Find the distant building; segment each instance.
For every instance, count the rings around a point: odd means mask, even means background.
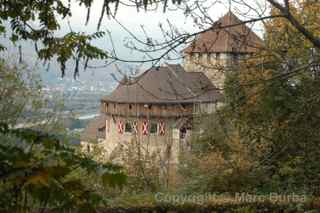
[[[218,20],[214,25],[213,29],[201,34],[183,51],[184,57],[184,68],[188,71],[200,71],[206,74],[206,75],[212,82],[216,86],[222,90],[225,78],[225,73],[229,67],[233,67],[242,59],[249,57],[254,53],[258,52],[263,42],[259,37],[236,16],[231,12],[229,12]]]
[[[194,122],[198,117],[215,112],[216,108],[223,102],[223,96],[219,88],[223,87],[225,74],[218,68],[236,64],[239,59],[248,57],[258,51],[258,46],[262,43],[261,39],[238,19],[233,13],[229,12],[215,23],[221,28],[220,30],[207,31],[196,38],[194,42],[184,50],[184,68],[180,65],[168,65],[150,69],[135,78],[124,78],[110,95],[101,98],[101,115],[87,127],[82,137],[84,148],[90,151],[90,141],[98,141],[100,146],[104,148],[107,156],[117,155],[116,151],[121,147],[138,140],[141,147],[147,147],[149,151],[156,152],[166,159],[169,164],[177,164],[180,151],[188,146],[188,140],[194,132]],[[234,26],[230,28],[222,28],[225,26]]]
[[[187,147],[187,141],[192,133],[193,120],[196,115],[210,113],[214,112],[217,106],[222,100],[222,96],[207,77],[202,72],[187,72],[179,65],[169,65],[150,69],[134,79],[123,79],[115,90],[109,95],[102,98],[101,103],[101,115],[87,127],[82,137],[83,144],[91,140],[100,141],[100,146],[105,148],[106,154],[111,155],[114,150],[135,140],[144,146],[148,146],[149,150],[165,154],[169,154],[171,163],[177,163],[179,150],[183,147]]]

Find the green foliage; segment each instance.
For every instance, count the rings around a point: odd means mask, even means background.
[[[236,198],[220,196],[219,198],[210,200],[194,200],[183,202],[161,200],[157,200],[157,195],[151,194],[138,194],[140,195],[120,196],[115,201],[111,202],[109,207],[103,209],[103,212],[153,212],[157,213],[172,212],[198,213],[225,212],[236,212],[240,213],[263,212],[316,212],[317,208],[318,202],[313,200],[302,202],[285,202],[267,201],[269,200],[247,202],[241,201]],[[162,194],[163,197],[159,196],[158,197],[170,199],[170,196],[183,196],[185,195]]]
[[[320,135],[318,130],[320,126],[319,112],[320,88],[319,70],[315,72],[314,64],[320,64],[318,49],[312,48],[312,44],[284,19],[273,19],[265,23],[265,48],[258,53],[241,61],[233,71],[227,72],[224,91],[225,95],[225,104],[219,111],[215,117],[210,118],[208,122],[204,122],[203,134],[193,142],[193,153],[185,155],[183,159],[186,164],[181,166],[180,171],[185,182],[183,189],[188,192],[197,191],[216,191],[220,192],[255,191],[263,193],[272,192],[279,192],[283,193],[294,192],[319,195],[319,182],[320,168],[318,164],[319,160],[319,141]],[[300,8],[296,8],[292,5],[291,12],[300,20],[309,20],[307,27],[318,35],[318,23],[310,20],[317,20],[318,14],[314,12],[319,9],[319,4],[309,4],[305,1]]]
[[[160,180],[165,181],[167,177],[165,177],[165,166],[159,157],[160,154],[151,151],[147,147],[141,146],[137,140],[133,140],[124,146],[122,146],[118,152],[113,153],[114,157],[123,163],[126,173],[128,176],[128,184],[124,188],[123,193],[135,193],[133,194],[139,193],[154,192],[159,191],[164,184]]]
[[[101,49],[94,46],[90,44],[91,40],[100,38],[104,36],[104,32],[97,32],[90,35],[85,35],[81,33],[70,32],[61,38],[46,38],[43,42],[45,47],[37,51],[39,58],[48,61],[57,55],[57,60],[61,66],[62,76],[64,76],[66,65],[67,60],[72,59],[76,61],[74,73],[75,78],[79,73],[79,64],[80,60],[86,61],[88,64],[88,60],[97,59],[104,59],[108,58],[107,53]]]
[[[235,134],[234,129],[231,124],[224,119],[226,115],[221,109],[212,115],[206,117],[201,122],[203,132],[191,142],[192,149],[181,155],[180,158],[179,172],[181,180],[177,190],[186,193],[205,193],[209,192],[216,193],[223,193],[225,192],[230,193],[243,191],[250,192],[255,191],[256,180],[256,176],[249,173],[254,164],[248,151],[246,146],[241,143],[239,136]]]
[[[320,135],[318,130],[320,126],[319,113],[320,109],[319,94],[320,90],[318,74],[313,72],[313,66],[308,62],[319,64],[317,53],[311,58],[310,43],[282,19],[267,22],[266,39],[266,45],[267,49],[256,55],[254,59],[243,62],[240,68],[241,72],[228,75],[226,83],[226,118],[231,121],[240,137],[242,143],[249,147],[249,154],[257,164],[251,171],[260,182],[258,189],[262,191],[301,192],[319,195],[319,184],[320,168],[316,162],[320,161],[319,142]],[[296,16],[312,17],[314,13],[303,13]]]
[[[56,137],[32,130],[24,129],[9,129],[6,125],[2,124],[0,129],[2,141],[0,148],[1,173],[0,177],[1,183],[1,207],[5,210],[15,209],[17,211],[38,207],[45,208],[80,210],[82,208],[93,208],[104,203],[103,197],[90,188],[86,187],[83,177],[72,175],[78,170],[82,170],[85,177],[91,174],[98,174],[105,186],[119,186],[125,183],[126,179],[121,167],[111,164],[106,164],[98,163],[84,154],[78,153],[72,148],[66,145]],[[11,199],[11,203],[6,201]]]
[[[239,127],[240,134],[243,140],[251,146],[253,155],[259,163],[259,167],[270,179],[263,183],[265,187],[269,186],[271,190],[291,190],[295,191],[306,190],[312,193],[319,193],[316,187],[320,172],[319,168],[315,162],[319,162],[319,140],[320,136],[318,130],[320,123],[317,115],[319,111],[319,96],[320,88],[318,79],[302,78],[298,84],[292,85],[289,81],[275,80],[270,84],[265,86],[262,91],[256,98],[254,106],[248,107],[248,96],[244,97],[245,101],[241,102],[237,102],[240,106],[230,115],[235,114],[234,121]],[[242,110],[243,106],[247,110]]]
[[[0,115],[0,136],[1,140],[0,149],[0,212],[29,212],[35,209],[48,208],[55,212],[59,212],[69,210],[83,212],[96,212],[95,208],[100,205],[105,205],[107,200],[95,189],[98,187],[91,187],[88,183],[86,178],[94,175],[99,181],[100,186],[107,190],[111,187],[120,186],[126,182],[126,177],[121,167],[108,163],[100,163],[69,145],[68,136],[64,136],[61,131],[42,124],[38,125],[31,122],[25,124],[26,126],[30,125],[34,128],[19,128],[18,124],[29,119],[24,119],[24,113],[29,110],[40,110],[44,104],[38,85],[31,76],[22,74],[27,74],[26,70],[20,67],[8,66],[3,61],[0,65],[0,91],[1,95],[0,102],[0,108],[6,112]]]
[[[40,83],[37,77],[33,72],[28,72],[27,66],[23,65],[18,66],[14,65],[10,65],[3,60],[0,60],[0,111],[6,113],[1,113],[0,118],[0,122],[4,122],[8,124],[12,125],[16,123],[18,118],[21,119],[27,113],[28,109],[36,110],[42,107],[44,101],[40,99]]]
[[[96,23],[98,27],[98,31],[92,34],[87,34],[73,31],[61,36],[57,36],[60,28],[61,22],[72,16],[72,6],[71,1],[57,0],[0,0],[0,36],[10,32],[10,40],[14,43],[21,41],[30,41],[35,43],[35,50],[38,54],[39,59],[46,61],[56,59],[61,66],[62,76],[65,74],[66,62],[69,60],[75,60],[74,77],[79,74],[79,65],[81,60],[84,62],[86,68],[90,59],[108,59],[109,55],[106,51],[92,44],[92,40],[102,38],[106,33],[99,31],[104,14],[108,15],[115,14],[118,8],[119,0],[106,0],[102,1],[100,18],[98,23]],[[90,18],[91,8],[94,0],[77,0],[73,2],[87,9],[87,16],[83,21],[87,24]],[[147,9],[148,4],[153,4],[159,2],[154,0],[143,1],[136,6]],[[6,48],[0,44],[0,50],[5,50]],[[180,2],[174,0],[173,3]]]
[[[79,61],[83,60],[87,61],[93,59],[105,59],[108,57],[106,52],[99,48],[92,45],[91,40],[100,38],[104,36],[104,32],[98,32],[88,35],[81,33],[70,32],[58,38],[56,35],[60,27],[59,19],[63,20],[68,17],[72,16],[70,2],[58,0],[52,0],[48,1],[40,0],[35,1],[33,0],[24,1],[16,0],[11,1],[1,0],[0,19],[0,35],[9,32],[6,22],[10,23],[11,34],[10,39],[13,43],[24,40],[35,42],[35,49],[40,59],[48,61],[56,57],[61,66],[62,76],[64,75],[66,61],[72,59],[76,61],[74,76],[78,75],[79,69]],[[80,0],[76,1],[81,5],[83,4],[86,8],[90,8],[93,0]],[[106,6],[115,1],[106,1]],[[34,23],[38,23],[35,27]]]
[[[1,207],[7,210],[12,209],[24,209],[34,207],[62,209],[79,209],[86,207],[94,208],[94,206],[103,204],[104,199],[94,191],[88,185],[84,185],[83,178],[87,177],[91,174],[98,174],[105,186],[119,186],[125,183],[125,176],[120,167],[115,165],[98,163],[87,156],[78,152],[65,144],[57,138],[53,136],[32,130],[9,130],[5,125],[1,125],[1,133],[2,143],[0,147],[0,151],[1,173],[0,177],[1,183],[1,194],[6,195],[0,199]],[[78,170],[83,170],[82,176],[76,176],[72,175]],[[6,199],[11,199],[11,202],[7,203]]]

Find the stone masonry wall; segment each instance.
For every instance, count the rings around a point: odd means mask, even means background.
[[[212,82],[217,88],[222,89],[223,89],[225,78],[225,68],[228,64],[231,59],[231,55],[222,53],[217,56],[217,54],[206,54],[194,53],[191,55],[185,55],[184,63],[183,65],[186,71],[190,71],[203,72]]]

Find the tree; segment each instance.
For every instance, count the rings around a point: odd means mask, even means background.
[[[174,0],[170,3],[168,0],[154,1],[139,1],[134,3],[130,1],[126,3],[115,0],[103,0],[101,7],[101,14],[97,26],[97,33],[89,34],[71,31],[62,36],[56,36],[62,20],[72,16],[72,4],[78,4],[87,9],[87,15],[83,22],[89,22],[91,11],[91,6],[98,1],[90,0],[78,0],[74,1],[52,0],[30,0],[26,1],[16,0],[11,1],[5,0],[0,0],[0,34],[11,33],[10,40],[14,42],[23,40],[35,42],[35,49],[40,59],[46,61],[56,58],[61,66],[62,75],[64,75],[66,62],[71,59],[75,61],[74,76],[76,77],[79,73],[80,62],[82,61],[85,69],[88,65],[88,62],[93,59],[100,59],[105,60],[109,59],[130,62],[153,61],[157,63],[167,55],[178,47],[192,41],[194,37],[209,30],[230,28],[232,26],[220,26],[214,23],[208,14],[208,10],[218,6],[217,2],[210,4],[206,1],[201,2]],[[141,49],[135,48],[148,54],[151,59],[134,61],[134,60],[118,58],[116,55],[93,45],[92,40],[105,36],[105,32],[99,30],[105,14],[114,19],[118,8],[128,6],[142,8],[147,11],[150,6],[156,4],[161,4],[164,12],[170,6],[175,5],[177,10],[183,10],[187,16],[194,17],[195,23],[203,29],[194,33],[186,32],[180,32],[171,23],[169,32],[162,28],[164,37],[163,41],[158,41],[149,37],[145,39],[140,39],[130,33],[138,43],[146,47]],[[296,6],[302,8],[301,5],[317,5],[317,2],[309,1],[295,1],[290,5],[288,0],[279,1],[273,0],[267,0],[260,2],[256,2],[253,6],[252,1],[241,0],[237,1],[230,0],[228,4],[238,5],[253,13],[255,17],[248,18],[244,23],[262,22],[269,19],[274,19],[283,18],[289,23],[315,47],[320,48],[319,36],[306,24],[304,19],[300,19],[292,12]],[[270,6],[278,10],[278,15],[267,14]],[[151,57],[149,52],[161,52],[160,57]]]
[[[18,66],[10,65],[3,60],[0,60],[0,80],[1,84],[0,91],[0,108],[1,112],[7,112],[1,114],[0,118],[0,122],[6,123],[11,125],[15,125],[18,121],[16,119],[24,117],[26,110],[27,106],[32,106],[33,109],[38,108],[39,105],[41,105],[41,100],[39,100],[40,94],[40,85],[37,77],[31,72],[27,71],[27,66],[23,65]]]
[[[201,119],[200,128],[204,131],[196,136],[191,142],[191,150],[184,152],[180,155],[179,174],[180,181],[178,187],[179,192],[191,194],[200,193],[227,193],[231,196],[238,192],[254,193],[257,185],[257,174],[250,173],[251,169],[255,167],[255,159],[251,156],[251,152],[246,144],[242,142],[242,139],[230,121],[230,118],[225,109],[221,108],[216,112]]]
[[[264,21],[264,45],[259,52],[243,60],[226,72],[227,77],[224,89],[226,104],[214,117],[210,118],[208,123],[203,122],[203,128],[204,132],[199,139],[193,142],[193,153],[186,155],[181,170],[187,184],[183,188],[187,190],[204,192],[208,190],[216,192],[252,191],[262,193],[275,192],[288,193],[292,192],[319,195],[319,190],[317,186],[320,172],[319,167],[315,162],[319,161],[318,129],[320,124],[318,116],[319,108],[319,81],[318,70],[319,58],[317,46],[288,20],[281,18],[274,18]],[[318,35],[317,13],[319,5],[309,1],[304,1],[297,4],[288,4],[291,16],[314,34]],[[276,8],[272,8],[270,15],[275,17],[284,15]]]
[[[271,20],[266,23],[265,49],[254,57],[242,63],[241,72],[230,74],[226,83],[226,92],[227,102],[226,109],[229,113],[228,117],[236,128],[243,143],[248,144],[251,149],[251,154],[259,164],[252,172],[262,174],[267,178],[260,177],[262,190],[269,191],[281,190],[284,192],[295,191],[319,195],[319,191],[317,187],[320,171],[316,163],[319,159],[319,140],[320,136],[317,130],[320,124],[318,116],[319,109],[319,80],[316,65],[319,61],[317,51],[312,52],[313,42],[300,33],[299,29],[283,20]],[[304,9],[290,9],[297,19],[313,20],[317,14],[312,12],[315,8],[307,4],[302,4]],[[308,28],[316,29],[311,23]],[[317,29],[312,33],[317,34]],[[276,10],[272,12],[279,13]]]
[[[270,20],[281,20],[290,30],[289,36],[294,35],[296,44],[308,43],[307,46],[298,47],[299,52],[288,48],[284,45],[294,44],[287,41],[279,43],[285,47],[285,53],[276,42],[272,47],[272,40],[277,38],[270,32],[266,37],[267,45],[261,57],[263,62],[249,61],[246,68],[247,72],[229,78],[233,83],[228,93],[230,112],[234,118],[234,123],[243,142],[254,142],[258,145],[262,144],[266,151],[262,153],[253,145],[254,155],[264,167],[271,177],[281,179],[274,181],[285,188],[291,187],[297,182],[305,178],[302,174],[314,175],[318,174],[312,163],[306,170],[295,171],[295,168],[302,169],[291,165],[307,163],[313,160],[317,160],[315,151],[312,155],[306,156],[298,152],[303,144],[310,140],[310,152],[317,150],[317,133],[314,131],[318,124],[316,120],[310,124],[306,122],[306,118],[310,119],[318,113],[316,98],[313,97],[318,93],[317,86],[317,79],[312,79],[308,73],[318,58],[309,63],[307,49],[311,48],[319,49],[319,38],[316,29],[317,25],[308,24],[317,19],[317,12],[314,16],[304,15],[317,11],[317,2],[305,1],[297,1],[291,4],[286,0],[281,1],[267,0],[262,2],[269,3],[259,11],[253,8],[249,1],[230,1],[228,2],[239,3],[252,11],[256,11],[256,17],[248,19],[241,24]],[[55,34],[59,28],[59,17],[63,19],[71,15],[71,5],[61,0],[30,0],[26,1],[16,0],[1,0],[0,8],[1,33],[9,32],[12,42],[23,40],[35,42],[35,49],[40,59],[48,61],[56,57],[61,66],[62,74],[64,74],[66,61],[70,59],[76,60],[74,74],[78,75],[81,60],[86,68],[90,59],[120,59],[108,52],[92,45],[91,40],[104,36],[104,32],[97,31],[96,33],[89,35],[76,32],[71,32],[59,37]],[[147,49],[141,50],[147,53],[151,51],[164,51],[159,57],[148,60],[159,62],[163,57],[176,48],[191,41],[194,37],[209,30],[225,29],[233,26],[221,26],[213,21],[208,17],[203,3],[187,1],[177,1],[179,5],[188,15],[192,15],[201,27],[199,31],[191,33],[183,32],[177,32],[175,28],[171,26],[171,32],[164,32],[165,42],[157,42],[148,38],[141,42]],[[42,136],[39,132],[10,129],[6,120],[1,126],[3,134],[18,138],[32,147],[34,143],[47,142]],[[99,29],[104,13],[113,17],[120,1],[105,0],[102,7],[100,20],[97,24]],[[11,156],[3,155],[3,170],[10,174],[17,162],[6,164],[7,159]],[[268,154],[285,145],[286,149],[280,151],[287,153],[282,159],[277,154],[270,162]],[[90,16],[90,10],[93,0],[80,0],[75,1],[88,9],[87,21]],[[65,149],[58,146],[58,150],[39,144],[41,155],[43,150],[47,154],[51,150],[64,153]],[[144,1],[132,5],[147,9],[148,5],[158,1]],[[288,140],[298,136],[302,139],[300,142],[289,144]],[[291,78],[291,76],[303,70],[307,74],[296,78]],[[271,5],[276,12],[269,14],[263,13],[264,9],[268,10]],[[292,68],[292,63],[302,65],[296,69]],[[40,24],[36,27],[30,24],[36,20]],[[285,177],[295,177],[290,184]],[[7,154],[8,146],[4,146],[3,153]],[[168,5],[168,1],[164,0],[163,4],[165,9]],[[314,182],[309,182],[307,186],[309,190]],[[199,21],[204,20],[209,22],[200,25]],[[66,178],[66,172],[57,179]],[[17,187],[13,180],[12,190]],[[261,68],[264,72],[253,72]],[[269,160],[267,165],[263,164],[265,159]],[[40,177],[40,183],[47,183]],[[68,166],[78,163],[72,161]],[[17,153],[24,152],[19,148]],[[301,52],[304,57],[298,57]],[[6,21],[11,22],[8,27]],[[252,109],[247,112],[243,109]],[[275,174],[279,175],[277,177],[271,176]],[[312,113],[307,113],[310,108]],[[17,192],[22,192],[19,187]],[[199,11],[201,16],[196,15]],[[70,156],[74,154],[72,150]]]
[[[1,211],[28,212],[38,210],[42,212],[49,208],[58,211],[66,210],[95,212],[98,205],[104,205],[106,199],[93,188],[88,186],[85,178],[92,174],[96,175],[102,186],[106,187],[111,186],[120,186],[125,183],[125,175],[121,167],[108,163],[99,163],[70,146],[63,135],[59,135],[55,132],[47,133],[40,129],[35,125],[31,128],[18,128],[16,124],[23,121],[23,116],[26,108],[39,110],[43,104],[43,100],[39,91],[38,85],[32,77],[27,81],[24,74],[27,74],[25,69],[17,66],[10,66],[3,62],[0,65],[0,80],[1,84],[0,89],[1,94],[0,103],[0,109],[4,110],[0,117],[0,136],[1,140],[0,151],[0,192],[1,196],[0,201]],[[81,176],[76,174],[81,173]]]

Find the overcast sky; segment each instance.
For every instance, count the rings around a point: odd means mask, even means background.
[[[176,6],[170,6],[164,14],[163,11],[163,6],[159,4],[157,9],[153,11],[144,11],[142,8],[138,13],[136,8],[120,5],[116,16],[117,22],[112,18],[105,16],[102,22],[100,30],[105,31],[110,31],[115,45],[118,57],[129,60],[134,60],[141,59],[143,55],[125,48],[124,45],[130,38],[130,36],[117,21],[120,23],[141,39],[145,39],[144,33],[141,27],[142,24],[146,32],[149,37],[160,40],[162,39],[161,31],[159,27],[160,22],[165,28],[169,28],[168,20],[173,24],[181,31],[185,31],[191,33],[200,30],[191,17],[186,17],[183,10],[175,10]],[[61,22],[61,30],[57,33],[62,35],[70,31],[70,26],[73,31],[91,33],[96,32],[98,22],[101,12],[102,0],[96,0],[91,9],[91,14],[89,24],[85,25],[87,11],[85,8],[78,5],[75,0],[71,0],[72,17],[66,19]],[[209,16],[214,20],[216,20],[227,12],[230,8],[224,4],[218,2],[209,12]],[[31,64],[35,62],[35,55],[31,44],[23,44],[24,59]],[[114,70],[114,66],[109,68],[95,69],[90,71],[86,74],[79,76],[82,77],[87,78],[88,74],[100,76],[101,72],[104,77],[106,72],[108,72],[107,76]],[[95,44],[101,48],[110,50],[111,44],[109,37],[108,37],[95,41]],[[244,11],[246,10],[241,5],[234,5],[231,8],[233,12]],[[51,68],[51,72],[55,72],[53,76],[59,76],[60,74],[56,65],[53,61]],[[125,72],[129,70],[128,66],[133,67],[131,64],[127,65],[121,64]],[[259,31],[260,27],[256,25],[254,29],[260,36],[263,34]],[[68,66],[71,70],[74,62],[70,62]],[[94,62],[94,65],[99,65],[104,62]],[[70,78],[72,75],[72,69],[68,75]],[[229,2],[226,0],[221,0],[221,2]],[[12,50],[9,55],[16,52]],[[259,0],[252,0],[252,2],[261,1]]]
[[[183,10],[174,10],[177,6],[171,6],[163,14],[162,5],[159,5],[155,11],[149,11],[145,12],[142,8],[138,13],[136,7],[128,7],[120,4],[116,17],[118,21],[140,38],[144,38],[143,32],[141,29],[141,25],[143,25],[147,32],[148,36],[161,40],[162,38],[159,23],[168,28],[167,19],[181,31],[186,31],[191,33],[199,30],[191,17],[186,17]],[[73,16],[69,18],[72,28],[76,31],[95,32],[97,28],[97,24],[100,16],[101,11],[102,1],[95,1],[95,3],[92,7],[90,22],[87,26],[84,25],[87,12],[85,8],[73,3],[72,12]],[[117,46],[118,52],[125,57],[128,58],[133,57],[123,47],[124,40],[128,37],[130,37],[116,21],[105,16],[102,23],[101,30],[107,30],[111,31],[113,39]],[[229,8],[225,4],[217,3],[209,12],[210,17],[214,20],[216,20],[227,12]],[[238,5],[234,5],[232,10],[236,13],[245,9]],[[110,42],[105,42],[99,42],[99,46],[110,48]],[[61,31],[65,32],[69,30],[68,24],[64,24]],[[222,0],[222,2],[229,2],[226,0]]]

